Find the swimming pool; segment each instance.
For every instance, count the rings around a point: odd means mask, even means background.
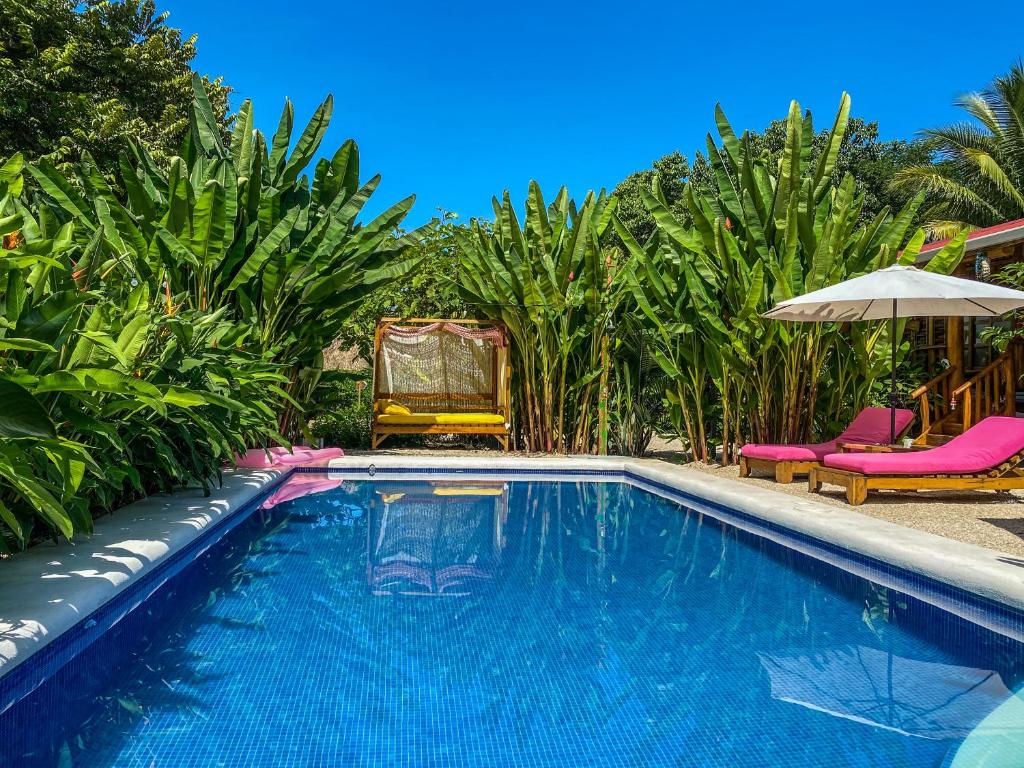
[[[529,480],[476,478],[356,479],[298,473],[143,603],[28,697],[0,716],[0,764],[26,766],[644,766],[954,766],[960,744],[987,716],[996,745],[1023,736],[1024,723],[998,715],[1014,711],[1024,679],[1024,646],[1016,640],[615,478]]]

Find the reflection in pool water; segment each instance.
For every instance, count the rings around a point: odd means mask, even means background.
[[[497,574],[503,543],[503,528],[508,510],[507,484],[501,483],[435,483],[382,483],[371,498],[367,531],[367,554],[368,583],[375,594],[436,595],[464,595],[471,591],[473,583],[491,579]]]
[[[1022,644],[623,483],[343,481],[299,475],[278,491],[277,504],[260,510],[30,698],[0,717],[0,765],[147,766],[505,766],[827,766],[831,768],[968,765],[954,754],[980,721],[992,739],[974,743],[975,754],[1004,754],[1022,730],[1006,700],[1024,681]]]

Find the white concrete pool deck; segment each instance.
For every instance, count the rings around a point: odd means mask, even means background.
[[[0,679],[23,661],[201,535],[204,530],[235,513],[284,473],[278,470],[225,472],[223,487],[204,498],[198,489],[141,500],[97,521],[94,534],[73,543],[43,544],[0,564]],[[1020,609],[1024,609],[1024,559],[916,530],[844,509],[733,481],[658,460],[611,457],[543,457],[486,456],[474,457],[361,455],[332,460],[331,469],[368,478],[368,467],[474,471],[530,470],[557,471],[598,470],[624,472],[874,558]],[[730,521],[769,538],[783,538],[747,521]],[[959,606],[931,596],[927,599],[959,614]],[[822,558],[822,552],[796,546]],[[885,583],[874,571],[870,578]],[[707,510],[726,519],[721,511]],[[388,472],[388,480],[401,476]]]
[[[150,496],[96,520],[93,536],[78,538],[75,542],[43,543],[0,563],[0,682],[9,671],[104,604],[176,552],[188,545],[210,526],[234,513],[285,473],[274,470],[224,472],[224,484],[205,498],[201,489],[188,489],[175,494]]]

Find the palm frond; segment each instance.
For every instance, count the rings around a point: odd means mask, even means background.
[[[1000,134],[1002,130],[1002,122],[994,104],[987,94],[980,93],[971,93],[960,97],[955,101],[956,105],[962,108],[984,125],[994,135]]]
[[[980,218],[984,219],[974,223],[983,224],[997,223],[1006,219],[1005,214],[970,187],[948,176],[935,166],[919,165],[906,168],[897,173],[892,182],[893,188],[902,190],[924,191],[930,200],[943,203],[965,221]]]
[[[967,154],[983,176],[992,182],[999,192],[1012,200],[1020,209],[1024,210],[1024,196],[1016,187],[1013,181],[1009,178],[1001,165],[987,152],[981,151],[969,150]]]
[[[931,204],[942,209],[942,214],[933,218],[934,227],[941,228],[950,222],[986,225],[1024,216],[1024,63],[1017,61],[1006,74],[995,78],[986,90],[961,96],[956,102],[974,122],[963,122],[924,131],[923,135],[936,144],[935,163],[904,169],[889,183],[892,189],[925,191]]]
[[[989,151],[993,145],[993,137],[971,124],[965,123],[959,123],[952,125],[923,131],[924,136],[937,140],[939,155],[946,159],[954,159],[962,157],[968,150],[976,150]]]

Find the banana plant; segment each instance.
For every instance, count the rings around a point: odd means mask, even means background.
[[[224,319],[225,312],[166,315],[154,306],[147,283],[122,284],[115,271],[94,278],[86,289],[72,266],[86,255],[74,235],[73,221],[57,226],[43,216],[36,218],[14,195],[23,189],[21,157],[14,157],[3,166],[0,274],[0,385],[7,406],[0,418],[0,523],[0,549],[20,548],[42,535],[70,536],[91,531],[92,515],[141,494],[193,482],[207,486],[224,462],[248,445],[266,444],[277,437],[273,389],[287,380],[276,365],[233,346],[240,327]]]
[[[413,201],[406,199],[365,224],[357,218],[380,178],[360,184],[358,151],[351,141],[307,171],[318,151],[332,111],[328,98],[293,141],[293,111],[288,102],[270,146],[253,126],[251,104],[242,105],[229,145],[223,141],[201,85],[197,85],[190,130],[179,155],[164,170],[136,146],[120,160],[122,189],[114,189],[87,155],[72,177],[64,177],[46,159],[27,167],[18,155],[0,166],[0,387],[6,406],[0,417],[0,549],[15,549],[41,537],[89,532],[93,515],[147,493],[195,483],[208,488],[234,454],[252,446],[285,445],[322,364],[321,353],[362,294],[412,268],[409,247],[417,235],[396,232]],[[26,190],[25,170],[35,185]]]
[[[293,433],[302,395],[314,387],[322,362],[321,352],[334,338],[356,304],[366,293],[409,272],[417,263],[410,250],[420,233],[397,234],[415,199],[411,195],[364,224],[358,217],[381,180],[379,175],[360,183],[359,153],[354,141],[345,141],[333,155],[316,160],[334,108],[328,96],[296,139],[292,104],[286,101],[276,132],[269,142],[253,126],[253,106],[246,100],[236,117],[230,143],[225,145],[200,80],[195,79],[190,133],[165,172],[137,145],[120,160],[124,191],[112,189],[87,156],[70,180],[46,160],[28,168],[41,191],[41,217],[57,225],[73,221],[80,255],[73,273],[80,291],[117,276],[123,285],[147,284],[154,302],[170,317],[187,310],[205,312],[226,308],[229,318],[250,329],[235,341],[286,367],[288,380],[283,388],[281,432]]]
[[[610,225],[615,200],[604,193],[588,193],[579,207],[563,187],[549,206],[545,204],[539,185],[531,181],[526,201],[524,222],[521,226],[508,192],[492,201],[496,219],[491,227],[474,220],[470,227],[457,233],[462,256],[460,282],[463,297],[488,317],[505,323],[513,340],[511,348],[518,429],[528,450],[587,452],[597,449],[596,418],[602,371],[602,344],[621,294],[617,277],[622,274],[601,250],[601,238]]]
[[[716,184],[712,194],[700,194],[689,184],[685,196],[688,223],[673,214],[656,183],[643,197],[657,224],[650,242],[638,244],[619,221],[615,228],[639,264],[631,291],[661,342],[658,361],[675,385],[667,391],[677,429],[700,461],[714,455],[707,434],[718,433],[723,463],[733,460],[735,448],[748,439],[765,442],[801,442],[815,436],[822,411],[829,422],[843,419],[862,404],[872,378],[888,372],[880,353],[887,338],[878,326],[850,328],[829,324],[775,322],[760,317],[773,303],[893,264],[904,247],[911,252],[923,242],[923,233],[911,234],[911,223],[922,199],[916,197],[894,215],[885,209],[869,221],[862,221],[863,198],[850,174],[836,179],[835,167],[849,120],[850,100],[845,93],[817,160],[811,163],[811,146],[816,134],[811,115],[792,102],[787,118],[785,148],[776,163],[752,149],[749,133],[738,138],[720,107],[715,110],[719,141],[707,136],[707,153]],[[720,422],[708,424],[707,389],[713,389]],[[954,247],[942,267],[951,269],[959,259]]]

